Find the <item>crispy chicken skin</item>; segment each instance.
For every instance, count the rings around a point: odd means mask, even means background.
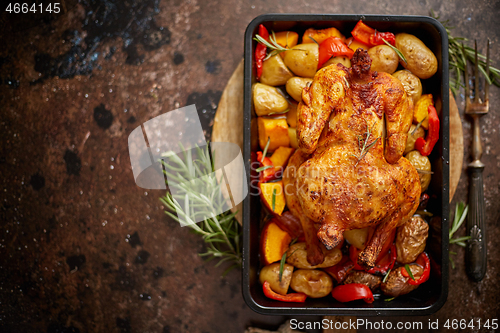
[[[299,104],[297,129],[300,152],[301,159],[297,158],[288,168],[298,168],[287,182],[294,182],[297,195],[287,195],[287,204],[292,203],[289,207],[300,205],[291,212],[321,225],[317,232],[317,237],[329,250],[342,242],[344,230],[377,226],[373,236],[359,257],[358,262],[365,267],[373,267],[384,242],[392,230],[410,218],[418,207],[421,188],[417,171],[405,158],[401,158],[405,148],[407,135],[412,120],[413,106],[400,81],[385,73],[378,73],[370,70],[371,61],[366,51],[358,49],[352,59],[353,66],[349,69],[340,64],[328,66],[317,72],[311,85],[302,91],[302,100]],[[368,133],[371,133],[367,145],[376,141],[373,147],[365,151],[366,155],[362,156],[362,148]]]

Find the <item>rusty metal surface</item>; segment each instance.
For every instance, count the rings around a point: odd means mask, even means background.
[[[166,217],[158,199],[162,191],[144,191],[134,184],[126,145],[128,134],[143,122],[178,107],[196,103],[208,139],[221,92],[243,53],[243,33],[250,20],[259,14],[273,12],[411,14],[428,15],[431,8],[455,27],[454,34],[478,40],[478,45],[485,45],[486,37],[491,38],[492,63],[500,65],[499,31],[495,19],[500,11],[499,2],[460,0],[442,3],[433,0],[404,3],[397,0],[364,2],[319,1],[314,3],[295,1],[241,3],[228,0],[206,2],[153,0],[101,1],[65,1],[65,13],[31,18],[0,16],[5,28],[0,33],[0,183],[0,331],[8,332],[240,332],[249,325],[275,329],[285,318],[256,315],[246,306],[241,295],[239,271],[232,271],[225,278],[219,277],[224,269],[205,262],[196,254],[204,248],[202,240]],[[488,270],[485,279],[477,284],[469,281],[465,274],[462,249],[455,245],[457,268],[450,272],[450,293],[446,305],[430,319],[492,318],[500,312],[500,289],[496,280],[500,272],[499,230],[496,224],[500,215],[499,193],[500,183],[500,121],[499,114],[500,90],[493,86],[490,91],[491,113],[480,122],[484,139],[485,195],[488,232]],[[465,148],[464,171],[453,202],[467,199],[468,178],[465,173],[471,144],[470,119],[463,114],[463,97],[458,96],[457,101],[464,126]],[[386,318],[392,320],[428,320],[417,318]]]

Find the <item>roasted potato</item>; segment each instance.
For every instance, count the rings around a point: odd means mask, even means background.
[[[348,230],[344,231],[344,239],[354,246],[360,250],[363,250],[365,247],[370,238],[373,233],[373,228],[368,227],[366,228],[360,229],[356,229]]]
[[[422,156],[419,151],[413,150],[405,156],[416,169],[419,173],[421,185],[421,192],[424,192],[428,187],[430,183],[431,179],[431,164],[429,158],[426,156]]]
[[[288,134],[289,138],[290,146],[296,149],[298,149],[298,143],[296,131],[296,128],[289,127],[288,130]]]
[[[417,129],[416,130],[416,125],[412,124],[408,132],[407,140],[405,149],[404,154],[408,154],[410,152],[415,149],[415,142],[419,137],[423,137],[425,136],[425,132],[423,128],[421,126]]]
[[[295,77],[291,77],[286,83],[286,90],[289,95],[295,100],[299,103],[302,99],[302,92],[303,88],[307,86],[307,84],[311,84],[313,80],[309,78]]]
[[[267,115],[274,113],[280,113],[286,111],[288,108],[289,104],[285,97],[274,87],[265,84],[259,83],[255,83],[252,89],[252,93],[255,111],[258,116],[262,116]]]
[[[368,54],[372,60],[371,67],[373,71],[381,72],[385,72],[391,74],[395,72],[398,66],[399,62],[399,58],[395,51],[386,45],[378,45],[373,47],[368,50]]]
[[[380,285],[382,281],[382,278],[366,272],[362,271],[352,271],[347,277],[343,284],[359,283],[367,286],[372,290],[373,290],[377,289]]]
[[[293,273],[290,284],[290,286],[293,290],[297,292],[301,292],[312,298],[320,298],[326,296],[331,292],[333,287],[333,283],[331,277],[326,273],[322,271],[318,270],[303,269],[299,269]]]
[[[289,106],[289,110],[286,114],[287,120],[288,125],[293,128],[296,128],[297,120],[297,104],[293,103],[290,103]]]
[[[433,53],[420,39],[413,35],[405,33],[396,34],[396,47],[405,57],[407,61],[406,63],[400,59],[400,62],[404,68],[408,69],[415,75],[421,79],[426,79],[431,77],[437,72],[438,64],[436,56]]]
[[[333,64],[337,64],[340,63],[346,67],[349,68],[351,67],[351,62],[349,58],[340,56],[336,56],[338,57],[333,57],[323,64],[321,68],[323,68]]]
[[[324,268],[333,266],[337,264],[342,258],[342,254],[340,250],[335,248],[329,251],[325,250],[323,251],[325,255],[324,261],[319,265],[314,266],[310,265],[307,260],[307,256],[306,243],[301,242],[293,245],[287,250],[287,258],[286,262],[296,267],[296,268],[305,269]]]
[[[260,272],[259,279],[260,283],[264,284],[265,281],[269,282],[271,289],[277,293],[284,295],[286,295],[292,278],[293,270],[293,266],[288,264],[284,264],[284,267],[282,277],[280,282],[279,276],[280,268],[280,263],[274,263],[263,267]]]
[[[401,272],[401,267],[397,267],[390,272],[385,282],[382,283],[380,287],[384,294],[390,296],[395,297],[406,294],[416,289],[419,285],[413,285],[406,282],[411,278],[409,277],[404,277]],[[415,279],[418,279],[423,273],[423,268],[416,264],[414,265],[409,265],[411,272]]]
[[[391,75],[395,77],[400,80],[408,96],[413,99],[414,106],[420,98],[422,94],[422,85],[420,80],[417,76],[413,74],[408,70],[400,70]]]
[[[414,216],[408,221],[397,229],[396,239],[397,257],[397,261],[403,264],[411,263],[415,261],[420,253],[424,251],[426,245],[426,241],[428,237],[429,227],[427,223],[419,215]]]
[[[263,62],[262,70],[262,74],[260,78],[260,82],[272,86],[277,86],[284,85],[293,75],[291,71],[287,68],[279,54],[271,57]]]
[[[284,60],[285,65],[297,76],[312,78],[315,74],[317,70],[318,65],[319,53],[319,46],[315,43],[310,43],[306,44],[300,44],[293,47],[286,53]]]

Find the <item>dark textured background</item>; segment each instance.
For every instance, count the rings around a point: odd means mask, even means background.
[[[134,185],[127,148],[127,134],[146,120],[184,105],[196,104],[208,137],[218,101],[228,79],[243,55],[243,36],[246,25],[257,15],[272,12],[408,14],[428,15],[431,8],[455,27],[454,34],[477,40],[482,51],[488,36],[492,42],[491,53],[494,64],[500,65],[499,29],[496,20],[500,12],[500,1],[444,1],[354,1],[322,0],[314,3],[292,0],[276,2],[254,1],[244,4],[229,0],[214,1],[120,0],[111,1],[65,0],[61,14],[1,14],[0,85],[0,332],[241,332],[249,324],[275,328],[285,318],[256,315],[246,306],[241,295],[240,272],[234,270],[222,279],[222,269],[204,261],[196,254],[204,249],[202,240],[166,217],[158,199],[162,192],[143,190]],[[431,320],[492,318],[500,314],[499,261],[499,231],[496,224],[499,218],[500,151],[499,88],[491,88],[491,112],[480,122],[484,137],[485,195],[489,236],[488,274],[480,284],[471,283],[465,275],[462,249],[455,245],[457,269],[450,271],[450,291],[447,303]],[[463,117],[463,96],[457,99],[464,124],[466,158],[470,147],[470,119]],[[454,202],[466,198],[468,179],[464,171]],[[391,320],[418,320],[427,322],[427,318],[409,317]]]

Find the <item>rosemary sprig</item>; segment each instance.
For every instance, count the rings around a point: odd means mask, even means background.
[[[455,215],[451,226],[449,232],[449,244],[456,244],[460,246],[465,247],[466,246],[465,241],[471,238],[470,236],[466,236],[455,238],[453,238],[454,234],[460,227],[464,222],[468,212],[468,207],[463,202],[457,203],[455,210]],[[453,254],[457,253],[450,251],[449,259],[450,259],[451,265],[453,270],[455,268],[455,264],[451,256]]]
[[[284,265],[286,261],[286,259],[293,255],[295,251],[296,251],[299,249],[295,249],[287,258],[287,251],[284,252],[280,261],[279,278],[279,282],[283,281],[282,280],[282,276],[284,271]],[[291,247],[298,239],[299,238],[294,238],[290,244],[289,246]]]
[[[168,184],[170,189],[160,200],[166,207],[165,213],[176,221],[191,228],[193,232],[202,236],[207,247],[207,251],[198,255],[206,257],[210,260],[215,258],[220,259],[216,266],[226,262],[232,263],[222,275],[226,274],[233,268],[241,267],[242,260],[240,242],[242,234],[240,225],[235,218],[236,212],[232,213],[222,208],[227,206],[221,190],[221,181],[216,178],[214,161],[210,157],[208,145],[204,149],[197,147],[196,152],[196,158],[192,156],[191,150],[185,151],[182,158],[173,153],[162,154],[168,158],[169,164],[162,160],[167,179],[175,183]],[[198,224],[194,222],[204,219]],[[221,210],[225,213],[218,214]]]
[[[390,298],[384,299],[385,302],[389,302],[395,299],[397,297],[394,297]]]
[[[428,116],[425,117],[417,124],[415,128],[412,132],[411,135],[414,135],[419,128],[420,128],[422,124]]]
[[[416,168],[417,172],[423,174],[430,174],[430,175],[434,174],[434,172],[425,170],[423,170]]]
[[[276,195],[276,188],[273,189],[272,198],[272,210],[274,213],[275,209]]]
[[[464,44],[469,40],[467,38],[451,36],[451,30],[455,28],[449,25],[449,20],[441,22],[445,28],[448,35],[449,45],[449,56],[450,88],[455,96],[462,85],[465,69],[465,65],[466,61],[475,62],[475,49]],[[479,69],[482,73],[489,84],[493,84],[500,88],[500,69],[490,65],[489,68],[489,77],[486,73],[486,56],[478,52],[478,59]],[[439,16],[436,15],[432,9],[431,12],[431,16],[439,21]]]
[[[283,47],[277,43],[276,38],[274,31],[272,31],[270,36],[269,37],[269,42],[263,38],[263,37],[258,34],[254,37],[254,40],[264,45],[268,48],[272,50],[264,59],[264,61],[268,59],[273,56],[285,51],[291,50],[290,48],[284,47]]]
[[[272,165],[266,165],[268,166],[263,166],[256,169],[256,172],[261,172],[270,168],[274,168],[274,166]]]
[[[392,269],[389,269],[384,277],[382,281],[382,283],[385,283]]]
[[[265,147],[262,154],[262,160],[259,162],[263,163],[267,153],[270,143],[270,138],[269,136]]]
[[[415,279],[410,268],[408,264],[405,264],[404,269],[405,267],[406,272],[407,272],[411,279],[415,281]]]
[[[407,62],[407,60],[400,50],[399,50],[383,38],[382,39],[386,45],[387,44],[391,49],[393,49],[401,60],[406,64]]]
[[[353,154],[347,154],[354,157],[357,158],[357,163],[356,161],[355,167],[357,166],[360,161],[364,158],[370,149],[374,147],[374,146],[380,138],[380,136],[376,138],[373,142],[369,143],[374,127],[376,124],[376,122],[374,122],[371,128],[369,126],[367,122],[366,126],[367,124],[367,132],[365,132],[365,136],[364,140],[363,137],[359,135],[357,136],[358,140],[358,145],[360,149],[360,153],[359,156],[357,156]]]

